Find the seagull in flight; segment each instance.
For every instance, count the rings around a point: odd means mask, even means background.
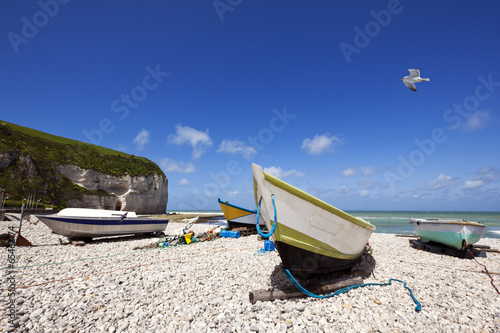
[[[411,90],[415,92],[417,92],[417,90],[414,83],[421,82],[427,82],[431,80],[428,78],[421,78],[420,75],[420,70],[418,69],[407,69],[410,73],[410,75],[406,76],[401,79],[406,86]]]

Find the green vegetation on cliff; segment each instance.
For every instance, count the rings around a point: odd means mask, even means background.
[[[85,169],[91,169],[114,176],[121,176],[127,174],[131,176],[146,176],[153,173],[165,176],[161,169],[153,162],[145,158],[132,155],[106,148],[49,134],[32,129],[6,122],[0,121],[0,188],[4,188],[12,200],[20,200],[27,197],[29,193],[34,193],[47,204],[64,207],[67,199],[80,199],[82,194],[107,195],[106,191],[89,191],[73,183],[67,178],[56,172],[55,167],[59,165],[72,164]]]

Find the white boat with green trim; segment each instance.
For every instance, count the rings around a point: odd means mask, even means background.
[[[275,213],[276,215],[275,230],[271,237],[285,267],[301,278],[312,274],[327,273],[349,269],[357,262],[365,250],[368,241],[375,228],[370,222],[350,215],[315,197],[299,189],[294,187],[263,171],[259,165],[252,164],[254,180],[254,193],[258,211],[263,217],[267,227],[272,233]]]
[[[435,219],[411,219],[409,223],[413,225],[416,234],[420,237],[422,241],[427,242],[431,241],[451,247],[458,250],[464,250],[468,245],[472,245],[479,241],[483,235],[486,227],[483,223],[463,220],[459,220],[451,221]]]

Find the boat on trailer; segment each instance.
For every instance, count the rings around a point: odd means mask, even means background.
[[[137,234],[160,233],[165,231],[169,220],[167,219],[159,219],[148,217],[138,217],[135,212],[80,208],[66,208],[55,214],[47,215],[36,215],[36,217],[50,228],[55,233],[73,239],[90,239],[94,237],[101,237],[122,235]]]
[[[423,242],[435,242],[459,250],[463,250],[479,241],[483,235],[486,227],[483,223],[479,222],[460,220],[421,219],[411,219],[410,222],[413,226],[416,235],[420,237]]]
[[[222,201],[219,197],[218,201],[223,213],[230,228],[244,227],[249,228],[255,228],[257,220],[257,211],[243,208],[229,203],[228,201]],[[261,216],[259,216],[259,224],[262,228],[266,228],[265,222]]]
[[[277,216],[275,230],[271,237],[283,263],[284,267],[299,277],[306,278],[310,275],[346,270],[350,268],[356,264],[365,250],[368,241],[375,228],[371,223],[362,219],[351,215],[299,189],[294,187],[263,171],[259,165],[252,164],[254,180],[254,193],[259,212],[263,217],[268,229],[272,231],[275,211]]]

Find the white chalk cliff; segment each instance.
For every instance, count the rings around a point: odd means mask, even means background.
[[[144,214],[165,213],[168,199],[168,181],[165,176],[154,173],[147,176],[131,176],[127,174],[122,176],[116,176],[107,174],[91,169],[84,169],[76,165],[70,164],[56,166],[56,171],[69,179],[75,184],[91,191],[103,190],[108,194],[98,195],[92,195],[84,194],[82,200],[69,200],[66,204],[70,207],[93,208],[118,210],[129,211],[134,211],[138,214]]]

